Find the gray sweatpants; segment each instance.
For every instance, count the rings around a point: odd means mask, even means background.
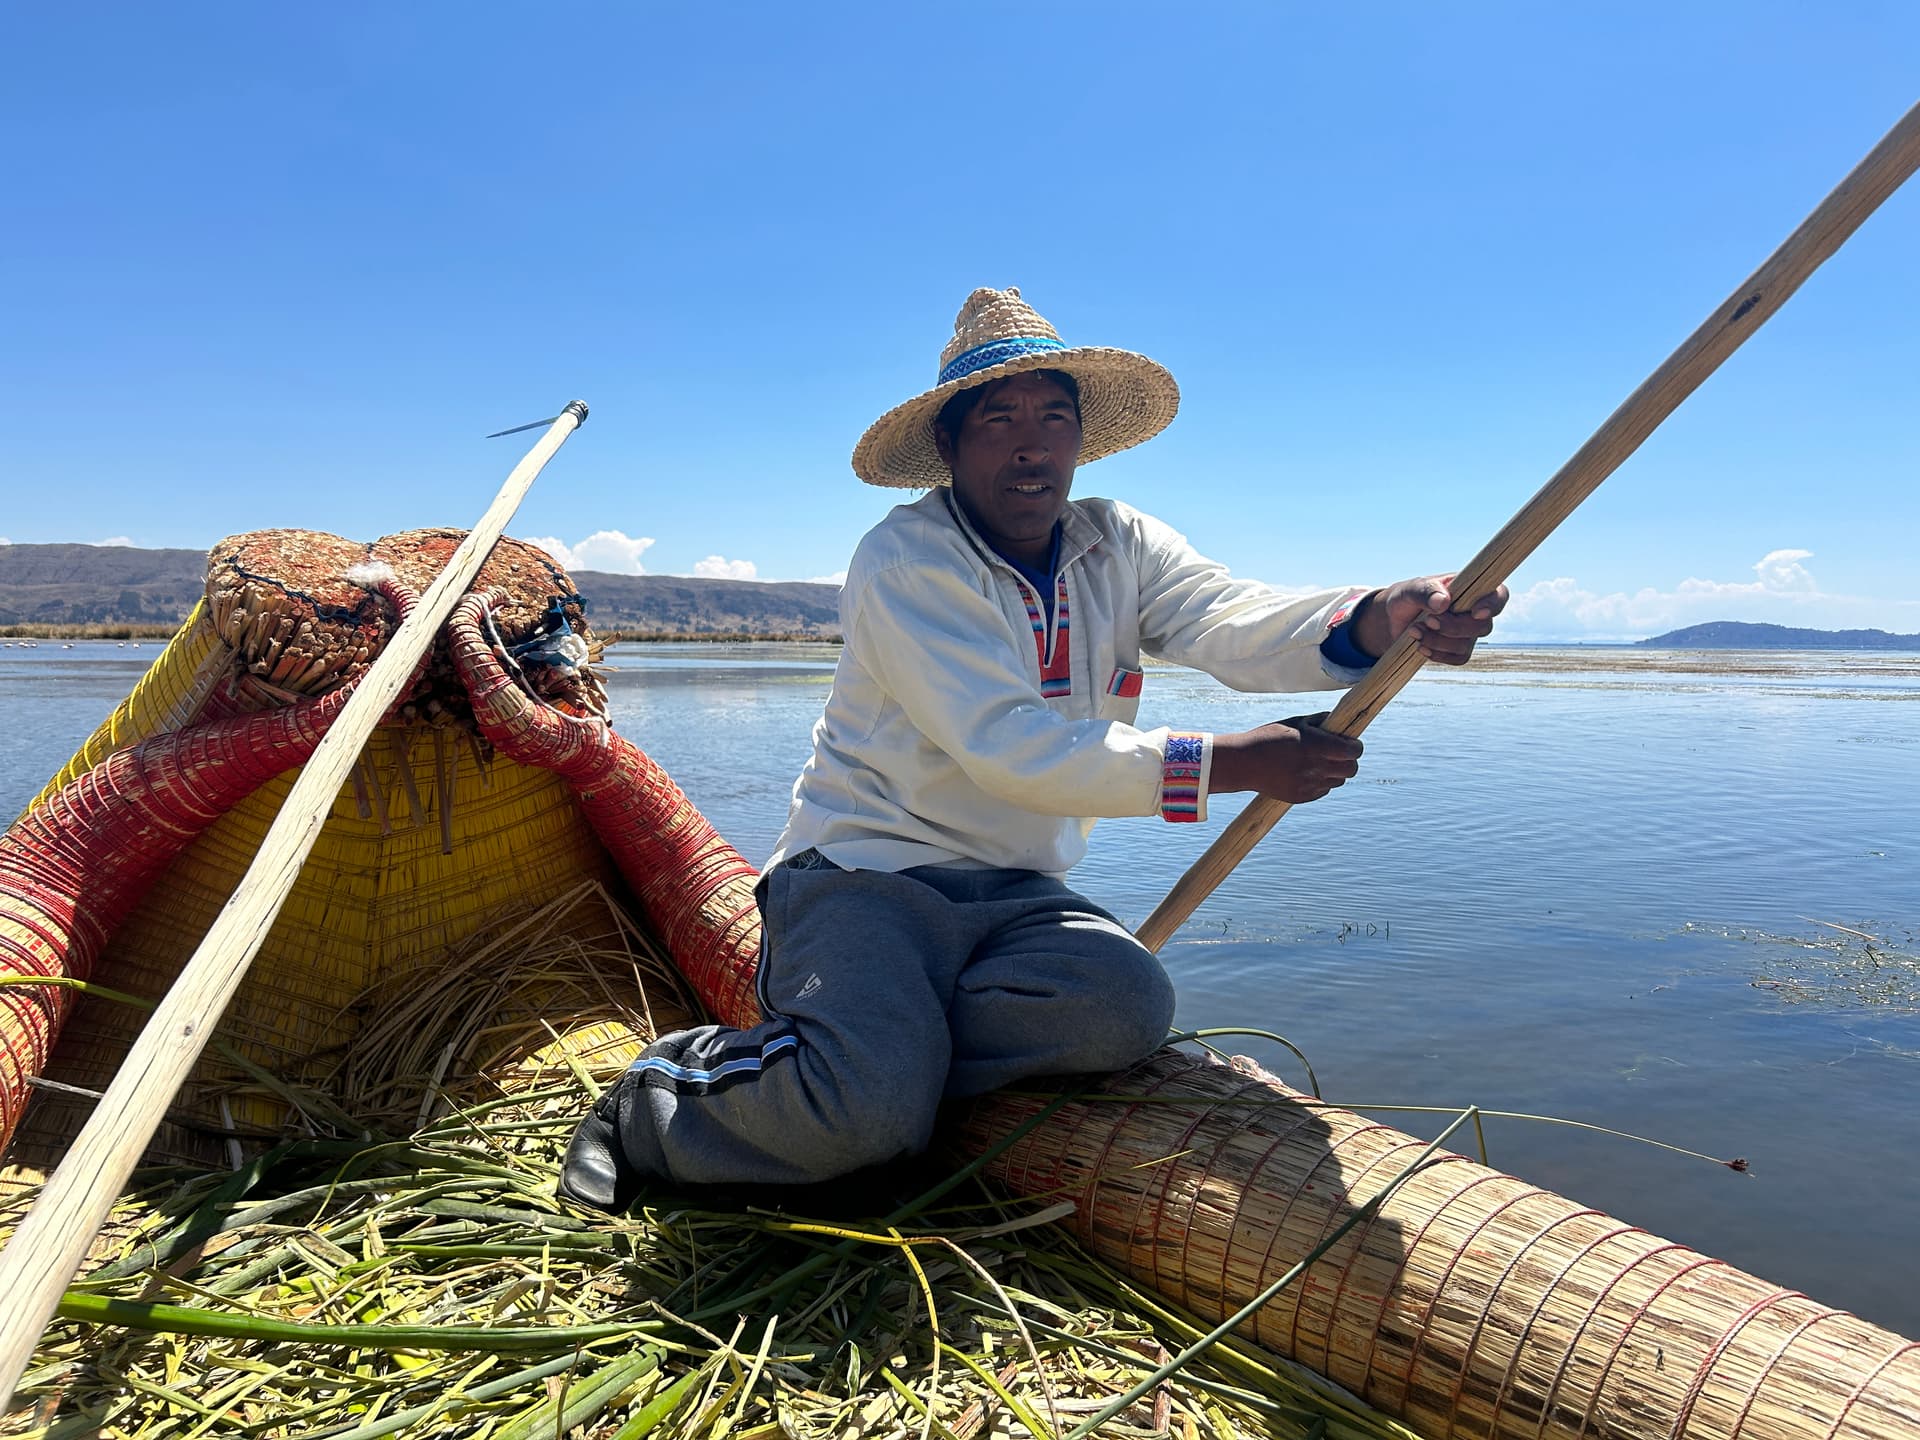
[[[1114,917],[1056,880],[1034,872],[929,866],[900,872],[844,871],[809,850],[768,872],[759,892],[766,936],[758,980],[764,1022],[746,1031],[710,1025],[660,1038],[600,1100],[569,1151],[568,1188],[596,1203],[613,1203],[607,1185],[578,1184],[576,1158],[592,1151],[631,1180],[643,1175],[688,1183],[808,1183],[925,1149],[941,1100],[969,1097],[1032,1076],[1110,1070],[1130,1065],[1164,1042],[1173,1015],[1173,989],[1161,965]]]

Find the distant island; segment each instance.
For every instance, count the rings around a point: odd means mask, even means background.
[[[1668,649],[1777,649],[1800,650],[1819,649],[1920,651],[1920,634],[1896,634],[1876,629],[1834,631],[1732,621],[1715,621],[1680,629],[1633,643],[1642,647]]]

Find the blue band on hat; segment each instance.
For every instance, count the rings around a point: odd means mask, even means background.
[[[987,343],[963,352],[940,369],[936,384],[943,384],[1028,354],[1050,351],[1065,351],[1068,347],[1062,341],[1041,337],[1017,337]]]

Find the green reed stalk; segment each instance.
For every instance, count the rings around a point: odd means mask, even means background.
[[[512,1351],[564,1345],[587,1345],[630,1336],[661,1327],[657,1320],[560,1327],[330,1325],[276,1321],[185,1306],[114,1299],[69,1291],[58,1306],[59,1318],[155,1332],[308,1345],[338,1345],[375,1350],[466,1351]]]
[[[648,1349],[614,1360],[587,1378],[568,1385],[560,1394],[540,1402],[517,1415],[493,1432],[491,1440],[533,1440],[550,1435],[562,1437],[604,1414],[607,1408],[659,1368],[663,1356],[658,1350]]]

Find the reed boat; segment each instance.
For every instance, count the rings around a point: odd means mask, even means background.
[[[500,543],[413,684],[363,752],[208,1055],[184,1090],[22,1388],[7,1424],[33,1433],[266,1434],[639,1434],[802,1433],[791,1417],[748,1428],[740,1405],[783,1362],[774,1324],[793,1292],[728,1270],[727,1240],[690,1270],[700,1332],[730,1333],[727,1367],[693,1369],[666,1315],[687,1288],[660,1283],[636,1227],[552,1199],[551,1149],[528,1161],[523,1106],[563,1089],[576,1109],[654,1033],[710,1017],[740,1025],[756,1020],[754,871],[642,749],[608,724],[585,607],[569,576],[534,546]],[[1647,1440],[1912,1440],[1920,1435],[1920,1344],[1465,1157],[1302,1094],[1248,1060],[1170,1046],[1129,1072],[986,1097],[955,1112],[943,1133],[943,1163],[970,1168],[1021,1214],[1044,1218],[1186,1338],[1226,1321],[1247,1367],[1314,1371],[1317,1412],[1253,1411],[1267,1433]],[[423,530],[368,543],[282,529],[231,537],[210,552],[206,596],[132,692],[0,839],[0,1197],[16,1212],[58,1160],[143,1020],[136,1001],[160,996],[243,875],[296,771],[462,532]],[[376,1352],[419,1369],[432,1337],[377,1342],[379,1324],[449,1324],[376,1284],[401,1252],[451,1278],[482,1263],[470,1238],[484,1231],[526,1269],[440,1346],[473,1360],[394,1401],[326,1411]],[[1018,1400],[1016,1379],[1064,1320],[1053,1307],[1013,1322],[1031,1349],[948,1361],[948,1374],[979,1370],[971,1410],[844,1408],[837,1433],[1062,1433],[1094,1412]],[[405,1233],[365,1211],[350,1251],[312,1216],[402,1188],[395,1176],[449,1136],[471,1145],[421,1203],[435,1226]],[[233,1325],[269,1312],[308,1326],[312,1371],[269,1388]],[[489,1358],[546,1325],[559,1356],[513,1372],[548,1388],[516,1419],[489,1408]],[[554,1297],[552,1267],[588,1233],[629,1245],[609,1281]],[[824,1263],[854,1239],[898,1244],[900,1284],[926,1278],[900,1224],[795,1227]],[[1170,1412],[1151,1395],[1101,1433],[1202,1433],[1205,1406]],[[718,1234],[710,1202],[653,1194],[641,1202],[663,1234],[680,1221]],[[821,1301],[857,1352],[875,1312],[858,1285]],[[274,1184],[295,1162],[336,1167],[293,1202]],[[873,1383],[883,1401],[914,1385],[891,1371]],[[506,1201],[471,1197],[492,1178]]]

